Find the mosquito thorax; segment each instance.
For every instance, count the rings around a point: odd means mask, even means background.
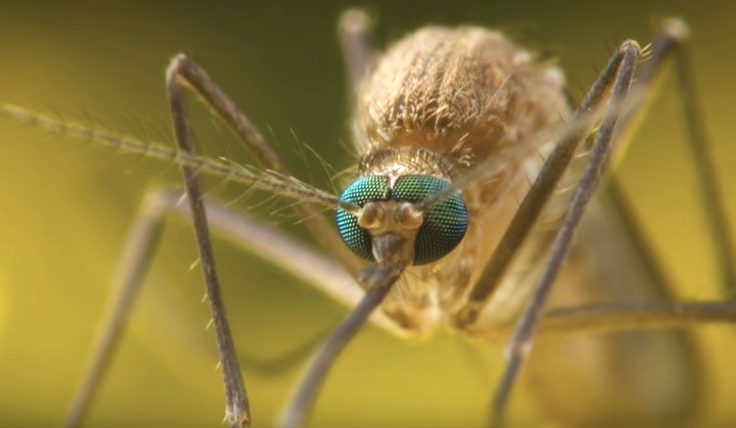
[[[449,167],[437,156],[425,149],[405,148],[380,148],[363,157],[360,164],[361,175],[341,195],[340,200],[362,207],[357,213],[338,208],[336,214],[336,221],[339,233],[346,244],[357,256],[372,262],[393,261],[421,265],[437,261],[457,247],[464,237],[468,224],[467,208],[459,191],[424,209],[419,203],[429,196],[450,186]]]

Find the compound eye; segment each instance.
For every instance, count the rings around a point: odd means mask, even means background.
[[[433,206],[424,213],[424,220],[417,233],[415,245],[414,265],[428,264],[440,259],[449,253],[462,241],[468,226],[467,208],[459,192],[455,193]],[[393,188],[393,195],[396,200],[417,203],[434,193],[446,189],[450,183],[436,177],[419,175],[408,175],[397,178]]]
[[[358,215],[356,215],[339,208],[336,211],[336,221],[338,230],[341,237],[348,247],[358,256],[369,261],[374,261],[372,250],[372,239],[370,233],[358,224]],[[358,205],[362,207],[366,204],[373,201],[383,201],[388,199],[390,195],[389,178],[384,176],[364,176],[359,178],[354,182],[344,191],[340,197],[342,201]]]

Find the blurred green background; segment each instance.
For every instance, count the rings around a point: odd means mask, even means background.
[[[629,37],[647,44],[663,17],[681,15],[692,26],[695,67],[709,133],[716,145],[719,175],[726,188],[729,212],[736,213],[736,154],[733,106],[736,93],[733,21],[736,5],[726,1],[453,1],[347,3],[336,1],[304,2],[4,2],[0,8],[0,100],[100,124],[151,140],[170,141],[163,76],[168,60],[179,51],[192,55],[278,147],[289,165],[306,181],[329,189],[327,177],[316,158],[302,156],[296,140],[314,148],[339,172],[350,165],[344,83],[335,30],[337,15],[348,6],[366,6],[377,20],[376,37],[379,46],[425,23],[474,24],[501,27],[560,59],[573,94],[579,99],[618,42]],[[179,171],[170,165],[84,144],[0,119],[0,426],[52,426],[60,423],[82,373],[108,293],[107,286],[128,229],[146,189],[155,184],[179,182]],[[90,417],[89,426],[219,426],[224,403],[212,331],[204,329],[209,318],[199,271],[188,269],[197,256],[190,229],[184,221],[171,221],[114,366]],[[370,327],[344,352],[315,410],[314,426],[479,426],[484,419],[502,348],[496,345],[480,351],[454,337],[441,337],[422,343],[405,343]],[[256,426],[268,426],[291,390],[304,357],[279,365],[268,364],[316,340],[343,317],[346,311],[298,281],[217,239],[216,251],[229,309],[252,400]],[[620,168],[647,231],[683,299],[717,298],[713,259],[685,148],[677,92],[668,78],[650,116]],[[704,327],[698,336],[712,376],[711,409],[703,425],[726,426],[735,420],[736,378],[730,362],[735,351],[733,327]],[[201,106],[190,103],[198,144],[209,155],[251,163],[229,134]],[[528,424],[546,422],[520,387],[512,405]],[[218,186],[219,180],[207,180],[211,194],[233,201],[245,191],[237,185]],[[308,239],[289,214],[281,212],[273,224]],[[255,209],[265,215],[278,204]],[[258,201],[252,198],[238,204],[245,208]]]

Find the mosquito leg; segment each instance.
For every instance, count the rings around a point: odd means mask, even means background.
[[[494,425],[500,425],[503,419],[503,415],[511,388],[520,369],[531,349],[533,336],[545,303],[560,269],[570,248],[577,227],[588,203],[592,197],[600,176],[604,169],[616,126],[619,116],[617,112],[605,117],[600,127],[598,135],[591,151],[589,160],[570,207],[552,248],[549,260],[528,304],[507,347],[508,362],[493,403],[494,415]],[[628,41],[623,43],[618,51],[622,58],[616,77],[610,104],[617,105],[624,100],[631,84],[640,53],[640,48],[636,42]]]
[[[567,334],[571,333],[592,332],[598,333],[660,328],[689,327],[697,324],[718,323],[736,324],[736,303],[729,301],[706,301],[684,302],[662,301],[647,301],[645,302],[617,302],[592,304],[567,308],[562,307],[551,309],[545,312],[537,334]]]
[[[363,11],[359,9],[349,9],[341,14],[338,24],[338,35],[345,64],[345,69],[348,80],[348,89],[351,106],[355,106],[355,97],[360,84],[367,71],[371,60],[370,43],[371,21],[367,14]]]
[[[487,265],[481,274],[480,279],[473,287],[468,297],[467,303],[463,305],[455,316],[455,321],[458,328],[469,328],[476,322],[481,311],[489,301],[504,274],[542,212],[547,202],[557,189],[557,185],[568,169],[580,144],[588,133],[587,127],[579,127],[573,132],[569,132],[558,142],[520,206]],[[614,85],[626,53],[620,50],[614,54],[573,115],[573,121],[580,119],[599,106]]]
[[[73,428],[80,425],[86,414],[114,355],[115,349],[121,338],[141,281],[147,271],[154,252],[158,244],[163,226],[159,220],[158,207],[147,198],[129,232],[126,244],[119,260],[112,287],[114,291],[108,305],[105,318],[101,325],[100,333],[83,381],[74,398],[70,411],[64,424],[64,428]]]
[[[337,356],[368,318],[375,308],[379,306],[406,266],[392,264],[369,266],[362,274],[367,287],[366,295],[349,315],[347,319],[329,336],[317,353],[291,405],[284,415],[283,423],[287,426],[300,426],[305,421],[328,370]],[[196,172],[189,168],[183,167],[200,252],[210,254],[201,256],[209,294],[210,287],[216,291],[219,299],[219,288],[212,258],[206,219],[201,200],[201,193]],[[214,85],[204,72],[180,54],[169,68],[168,80],[172,111],[179,145],[184,151],[191,151],[191,143],[183,108],[179,87],[175,82],[176,78],[181,76],[191,80],[191,76],[182,70],[198,71],[202,73],[198,82]],[[243,413],[233,413],[231,405],[239,405],[230,400],[240,398],[238,389],[233,396],[229,391],[231,386],[225,371],[225,357],[230,358],[235,364],[232,369],[237,369],[237,362],[228,330],[221,335],[218,331],[215,309],[222,310],[223,326],[228,329],[221,302],[212,310],[219,344],[221,337],[220,351],[226,387],[228,417],[233,427],[249,420],[247,404],[240,409]],[[238,388],[237,381],[242,385],[242,377],[239,370],[233,372],[233,388]],[[342,244],[328,246],[334,253],[336,248],[342,248]],[[337,233],[330,227],[330,235],[337,240]],[[346,266],[356,266],[351,260],[345,261]],[[207,257],[212,264],[209,268],[205,262]],[[337,256],[348,252],[336,251]],[[246,400],[244,388],[242,398]]]
[[[179,54],[172,62],[170,69],[176,81],[183,85],[192,89],[218,117],[222,119],[265,169],[270,170],[287,177],[292,175],[275,150],[263,135],[248,118],[218,86],[200,66],[183,54]],[[341,240],[334,226],[323,216],[321,208],[305,202],[295,206],[304,222],[323,247],[350,269],[351,273],[358,274],[360,267],[360,262],[349,252],[337,250],[343,248]]]
[[[666,59],[673,57],[678,83],[681,94],[691,153],[698,180],[703,207],[707,216],[711,237],[716,246],[722,281],[727,297],[736,297],[736,246],[729,223],[722,190],[719,188],[711,142],[706,132],[697,92],[688,42],[689,30],[686,24],[678,19],[669,19],[663,23],[661,30],[652,45],[651,59],[643,64],[632,90],[643,90],[649,97],[654,96],[650,90],[653,81],[660,76]],[[621,126],[627,126],[629,122],[638,123],[638,119],[643,116],[643,109],[634,109],[631,116],[624,119]],[[632,128],[625,131],[631,132]]]
[[[194,168],[183,165],[181,166],[190,207],[198,250],[217,341],[226,397],[226,418],[232,428],[249,425],[251,418],[247,393],[229,328],[221,293],[204,205],[198,172]],[[167,69],[166,81],[169,104],[178,149],[183,152],[193,154],[193,144],[183,101],[181,87],[177,79],[182,61],[178,56]]]
[[[245,214],[205,197],[205,204],[208,217],[213,232],[231,241],[249,253],[253,254],[307,282],[314,288],[348,308],[355,307],[366,293],[357,283],[354,277],[347,272],[344,267],[333,259],[304,245],[285,234],[256,219],[251,218]],[[155,192],[154,197],[171,213],[187,217],[191,216],[189,210],[180,203],[183,192],[179,189],[161,189]],[[405,336],[406,332],[398,328],[395,322],[380,312],[376,312],[371,319],[374,324],[396,335]],[[289,253],[288,259],[282,256]]]
[[[368,70],[369,65],[371,61],[370,40],[371,34],[371,20],[365,11],[358,9],[349,9],[341,14],[338,24],[338,37],[340,42],[349,83],[350,92],[354,94],[360,83]]]
[[[347,79],[346,83],[347,99],[350,111],[352,136],[354,145],[360,153],[370,145],[366,139],[365,132],[359,129],[357,105],[358,95],[361,83],[367,72],[370,65],[372,56],[370,43],[371,29],[371,20],[365,11],[358,9],[349,9],[341,14],[338,23],[338,38],[340,42]]]
[[[674,44],[678,42],[675,56],[677,75],[682,93],[685,115],[690,135],[691,149],[698,175],[704,208],[710,220],[711,236],[717,246],[717,253],[721,256],[719,261],[722,272],[723,281],[728,297],[736,298],[736,246],[729,223],[722,191],[719,187],[715,171],[714,155],[711,143],[706,132],[697,93],[689,48],[685,42],[687,29],[681,21],[671,20],[664,25],[667,31],[663,32],[662,38],[670,34],[676,34],[668,39]],[[677,37],[679,28],[684,30],[683,37]]]
[[[343,322],[338,326],[317,351],[308,368],[295,394],[290,403],[283,413],[277,424],[280,428],[296,428],[304,425],[308,417],[315,400],[329,370],[339,354],[365,323],[373,311],[380,305],[404,270],[406,266],[395,263],[380,263],[369,265],[361,274],[360,281],[365,283],[366,293],[364,297]]]
[[[157,247],[164,225],[164,217],[169,213],[191,218],[192,213],[188,206],[182,204],[184,193],[182,189],[159,189],[148,193],[128,234],[128,238],[116,271],[112,295],[94,352],[83,382],[77,393],[65,424],[67,428],[79,426],[90,406],[109,366],[112,362],[116,346],[124,333],[125,325],[141,283],[149,267],[149,263]],[[349,307],[354,307],[365,293],[339,263],[314,251],[274,229],[221,204],[205,199],[205,206],[213,231],[227,238],[245,250],[279,266],[285,270],[313,285],[316,289]],[[371,319],[376,325],[396,334],[402,334],[401,330],[387,317],[378,311]],[[282,254],[292,254],[290,258],[283,258]]]
[[[632,302],[616,302],[598,303],[565,307],[557,307],[546,310],[542,316],[534,338],[546,336],[568,336],[572,334],[621,332],[648,329],[666,329],[692,327],[696,325],[717,324],[736,324],[736,303],[729,301],[695,301],[675,302],[667,300]],[[483,338],[493,342],[500,342],[515,332],[515,326],[512,322],[484,332]]]

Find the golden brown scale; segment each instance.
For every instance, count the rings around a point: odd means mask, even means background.
[[[443,155],[447,154],[460,143],[481,158],[492,155],[505,145],[516,143],[550,123],[558,120],[560,112],[565,113],[568,107],[561,93],[561,82],[550,78],[549,70],[534,63],[531,54],[519,48],[500,33],[472,27],[450,29],[428,26],[395,43],[384,55],[361,89],[359,112],[363,130],[373,146],[421,146]]]
[[[497,154],[505,147],[517,144],[569,114],[569,108],[562,93],[563,81],[556,68],[536,64],[531,54],[521,49],[500,33],[473,27],[454,28],[426,27],[396,42],[380,59],[361,87],[358,107],[357,132],[368,137],[362,174],[375,173],[387,175],[378,162],[371,163],[372,152],[390,147],[407,149],[416,148],[428,149],[451,164],[449,180],[481,161]],[[528,185],[520,164],[514,164],[499,174],[485,178],[463,189],[462,194],[468,208],[469,228],[465,239],[455,250],[436,264],[411,269],[383,306],[384,310],[404,327],[422,332],[438,324],[452,324],[449,317],[461,302],[470,285],[475,281],[511,218]],[[388,174],[395,176],[415,172],[408,166]]]

